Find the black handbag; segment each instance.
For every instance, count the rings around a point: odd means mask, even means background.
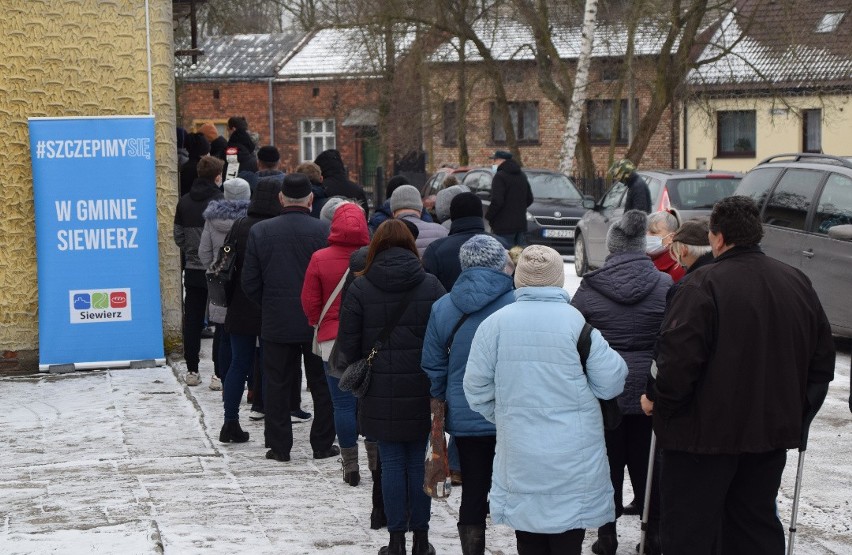
[[[232,296],[235,283],[234,276],[236,269],[236,240],[234,231],[244,218],[241,218],[234,223],[226,236],[222,246],[218,250],[216,257],[206,273],[209,302],[215,306],[222,307],[227,307]]]
[[[381,347],[385,343],[407,307],[416,288],[412,288],[404,295],[388,323],[380,334],[367,357],[358,360],[348,365],[340,378],[339,387],[342,391],[351,391],[353,395],[360,398],[364,396],[369,388],[371,377],[371,368],[373,360]]]
[[[607,400],[599,399],[599,401],[605,430],[612,430],[618,427],[622,420],[622,413],[617,402],[617,398]],[[586,364],[591,348],[591,333],[594,328],[585,322],[578,340],[577,346],[583,371],[587,377]]]

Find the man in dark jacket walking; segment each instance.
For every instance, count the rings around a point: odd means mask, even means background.
[[[625,212],[634,209],[643,211],[649,215],[652,211],[652,204],[650,194],[650,190],[643,178],[636,173],[636,167],[634,163],[628,159],[622,159],[613,163],[608,172],[614,181],[621,181],[626,185],[627,189],[624,210]]]
[[[340,196],[356,200],[364,210],[366,218],[369,214],[369,207],[366,195],[362,187],[349,179],[339,151],[331,148],[319,154],[314,162],[320,167],[323,179],[322,184],[328,197]]]
[[[764,255],[758,245],[763,233],[758,208],[751,198],[737,196],[721,200],[713,209],[708,234],[715,262],[695,271],[683,283],[667,311],[658,345],[654,427],[664,457],[661,477],[662,549],[668,555],[708,555],[721,523],[724,554],[784,554],[784,532],[776,510],[776,500],[786,460],[786,450],[801,447],[807,432],[807,425],[824,398],[834,374],[835,354],[830,324],[808,279],[798,270]]]
[[[332,445],[335,435],[331,400],[320,357],[312,353],[311,345],[313,330],[308,324],[302,308],[300,294],[307,267],[314,252],[326,246],[330,225],[311,216],[312,193],[309,179],[303,174],[294,173],[284,177],[279,199],[283,209],[281,215],[255,224],[250,230],[242,274],[242,285],[247,297],[261,306],[261,335],[263,342],[265,437],[268,448],[266,458],[289,462],[293,440],[291,419],[291,394],[294,382],[299,376],[301,358],[304,357],[306,377],[314,403],[315,414],[310,433],[314,459],[321,459],[339,455],[339,447]]]
[[[485,215],[491,226],[491,230],[494,234],[503,238],[510,246],[521,245],[526,245],[525,233],[527,229],[526,210],[534,200],[532,191],[526,176],[522,171],[518,163],[514,161],[510,152],[497,150],[492,157],[496,166],[496,170],[491,184],[491,203]]]
[[[482,216],[482,201],[474,193],[466,192],[459,194],[452,199],[450,206],[450,218],[452,222],[448,236],[434,241],[426,249],[423,256],[423,264],[426,271],[438,277],[445,289],[449,292],[462,271],[459,253],[463,244],[476,235],[485,234],[484,223]],[[504,248],[508,249],[509,245],[504,238],[496,237]]]
[[[192,386],[200,384],[198,370],[200,355],[200,344],[207,303],[206,269],[198,257],[198,249],[205,222],[203,214],[211,200],[224,198],[218,187],[222,181],[223,161],[208,155],[201,158],[197,165],[197,176],[188,194],[182,196],[178,203],[174,220],[174,240],[185,258],[184,277],[184,286],[185,290],[183,331],[184,353],[187,369],[185,383]]]

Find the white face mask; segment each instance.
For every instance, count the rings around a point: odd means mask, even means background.
[[[662,238],[657,236],[650,235],[646,235],[646,253],[650,255],[655,255],[662,252],[667,249],[662,243]]]
[[[491,166],[492,172],[496,173],[497,169],[498,169],[498,165],[496,164],[494,164]]]

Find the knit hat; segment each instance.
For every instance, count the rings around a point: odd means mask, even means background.
[[[320,219],[330,223],[332,221],[335,211],[342,205],[351,202],[343,196],[334,196],[327,200],[320,211]]]
[[[489,268],[501,271],[505,268],[507,259],[507,250],[493,237],[482,234],[478,234],[469,239],[460,247],[459,254],[459,259],[462,271],[472,267],[482,267]]]
[[[395,190],[401,185],[410,184],[409,180],[405,176],[401,175],[395,175],[388,180],[386,187],[385,195],[388,200]]]
[[[449,212],[451,220],[455,220],[460,218],[474,216],[479,217],[483,217],[483,207],[481,199],[472,192],[467,191],[457,195],[451,200]]]
[[[709,229],[709,220],[705,218],[690,220],[683,223],[677,230],[673,236],[672,241],[686,245],[697,246],[710,246],[708,235]]]
[[[306,175],[299,173],[291,173],[284,176],[282,188],[282,192],[285,197],[292,199],[301,199],[310,195],[312,191],[310,180]]]
[[[467,192],[470,190],[467,186],[461,185],[452,185],[441,190],[436,194],[435,209],[439,223],[452,218],[451,213],[451,204],[455,197],[462,193]],[[481,207],[479,216],[481,216]]]
[[[562,287],[564,283],[564,265],[561,255],[552,248],[541,245],[532,245],[523,249],[519,258],[515,271],[514,283],[516,288],[527,287],[544,287],[549,286]]]
[[[644,253],[646,248],[647,216],[642,210],[629,210],[623,214],[622,218],[614,223],[608,231],[606,239],[606,244],[610,253],[632,252],[639,252]]]
[[[251,196],[251,191],[249,183],[245,180],[241,178],[233,178],[223,182],[224,198],[226,200],[249,200]]]
[[[392,213],[404,209],[410,209],[420,212],[423,207],[420,192],[413,185],[400,185],[393,193],[390,200],[390,206]]]
[[[266,145],[259,149],[256,156],[258,160],[269,164],[278,162],[280,159],[280,154],[278,150],[275,146],[270,145]]]
[[[511,152],[501,150],[497,150],[490,158],[490,159],[494,160],[498,159],[509,160],[513,158],[513,156]]]
[[[627,158],[615,161],[608,169],[608,173],[615,181],[620,181],[631,175],[635,171],[636,167],[634,163]]]
[[[219,137],[219,132],[213,124],[208,122],[203,124],[198,130],[198,132],[203,134],[208,141],[212,142]]]

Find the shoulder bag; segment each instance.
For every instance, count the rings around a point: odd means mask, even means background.
[[[327,312],[340,293],[350,270],[347,268],[345,272],[326,302],[322,310],[318,321],[314,328],[312,347],[312,352],[316,355],[322,357],[322,351],[318,339],[318,332],[321,324]]]
[[[215,306],[222,307],[227,307],[233,293],[237,254],[236,247],[236,237],[234,231],[245,218],[241,218],[235,221],[218,250],[215,259],[206,272],[209,302]]]
[[[606,400],[598,398],[603,418],[604,430],[612,430],[616,428],[620,425],[622,418],[622,414],[617,402],[617,398]],[[586,370],[586,364],[591,348],[591,334],[594,328],[585,322],[578,340],[577,347],[584,375],[588,378]]]

